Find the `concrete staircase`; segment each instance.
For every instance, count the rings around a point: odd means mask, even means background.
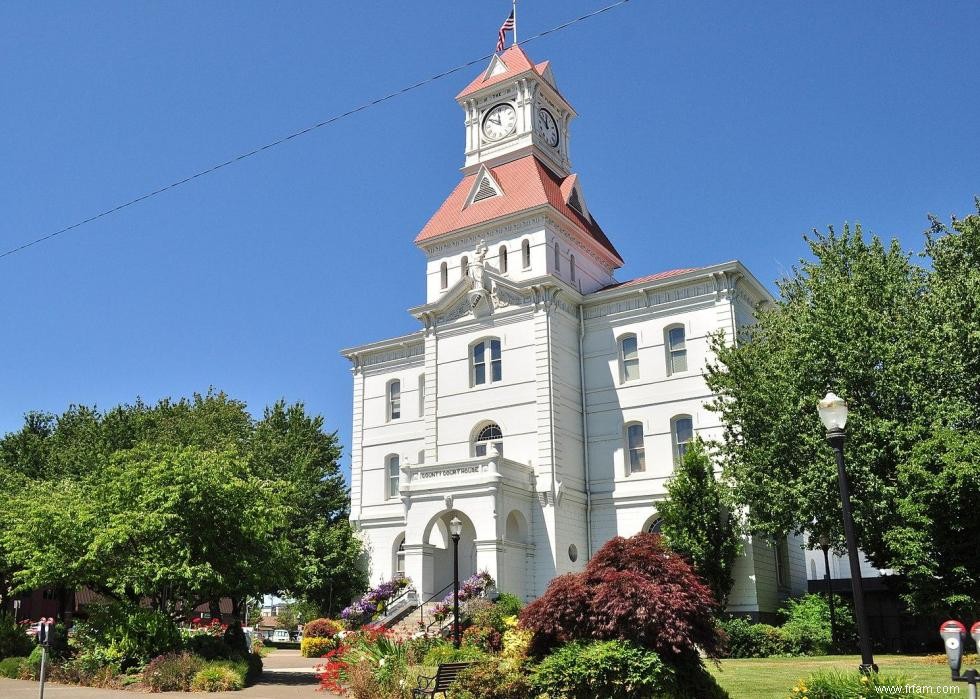
[[[417,607],[413,608],[407,615],[403,616],[387,627],[392,631],[393,637],[399,640],[405,640],[409,639],[420,630],[419,621],[423,620],[424,628],[428,628],[430,624],[435,620],[430,610],[433,605],[428,605],[421,616]],[[434,633],[437,629],[437,626],[433,625],[429,630]]]

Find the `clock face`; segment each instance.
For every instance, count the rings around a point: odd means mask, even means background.
[[[493,141],[501,139],[513,132],[516,125],[516,112],[513,106],[508,103],[502,103],[491,108],[486,114],[483,121],[483,132],[488,139]]]
[[[538,110],[536,121],[536,128],[538,132],[544,139],[546,143],[552,147],[557,147],[559,140],[559,135],[557,123],[551,113],[545,107]]]

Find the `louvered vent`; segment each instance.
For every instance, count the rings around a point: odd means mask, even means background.
[[[480,185],[473,199],[474,202],[476,202],[496,196],[497,192],[491,183],[490,179],[488,177],[484,177],[481,181]]]
[[[584,215],[584,211],[581,202],[579,198],[577,189],[573,189],[569,198],[568,202],[569,206]]]

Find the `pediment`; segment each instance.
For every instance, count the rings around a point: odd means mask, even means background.
[[[501,56],[495,54],[492,58],[483,76],[483,82],[497,76],[507,72],[508,68],[505,62],[499,57]]]
[[[473,276],[467,275],[450,288],[435,302],[411,309],[412,313],[421,320],[428,318],[438,325],[449,323],[468,316],[476,318],[486,318],[502,308],[527,304],[533,302],[533,295],[504,278],[494,269],[486,265],[475,272],[480,278],[479,283]]]

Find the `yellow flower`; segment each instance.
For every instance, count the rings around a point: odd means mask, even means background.
[[[870,681],[869,680],[867,676],[862,676],[861,678],[861,682],[865,684],[866,684]]]

